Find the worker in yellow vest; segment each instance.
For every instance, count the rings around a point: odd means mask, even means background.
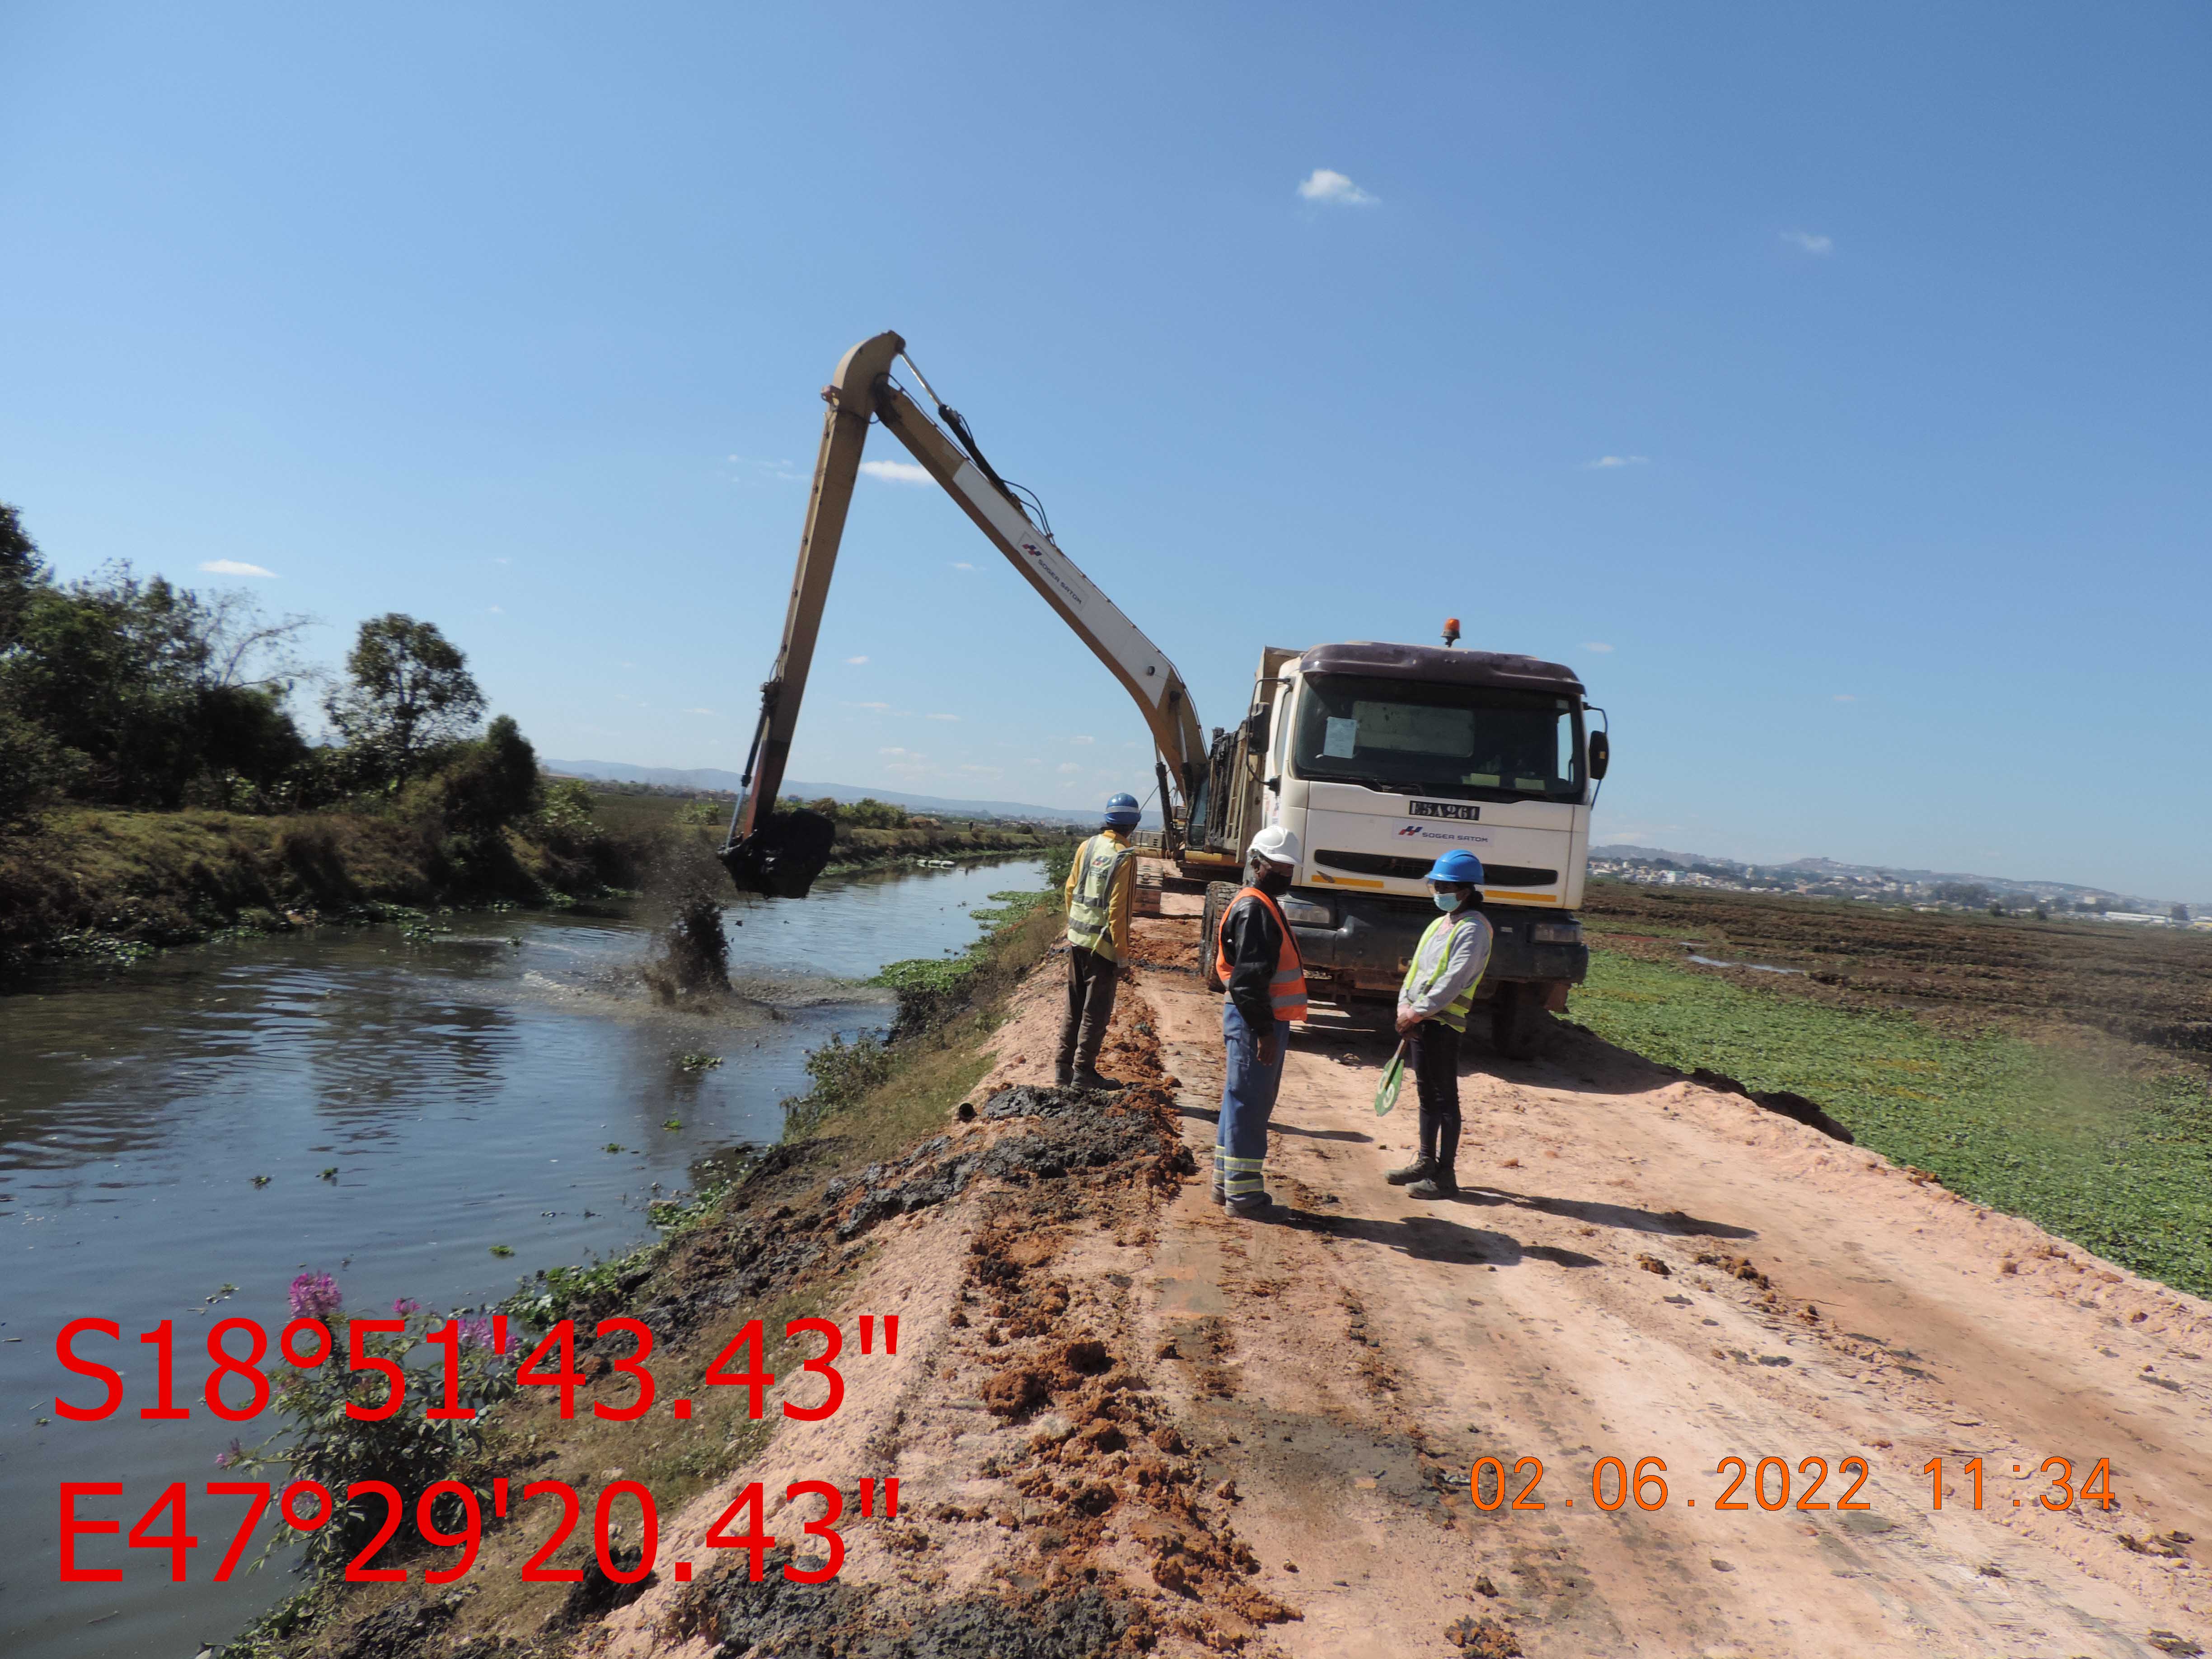
[[[1218,1122],[1213,1196],[1234,1212],[1249,1216],[1265,1212],[1272,1205],[1263,1181],[1269,1124],[1279,1087],[1291,1024],[1307,1015],[1304,973],[1295,936],[1277,902],[1291,885],[1300,854],[1297,836],[1279,826],[1267,826],[1253,837],[1248,866],[1249,882],[1224,912],[1216,937],[1215,975],[1227,987],[1222,1010],[1225,1057],[1223,1100]]]
[[[1462,1127],[1458,1090],[1459,1048],[1475,990],[1492,953],[1492,927],[1478,908],[1484,874],[1480,860],[1471,852],[1454,848],[1437,859],[1428,875],[1436,906],[1444,913],[1427,927],[1405,975],[1397,1002],[1397,1029],[1407,1042],[1408,1068],[1414,1073],[1419,1099],[1419,1151],[1412,1164],[1387,1173],[1387,1182],[1408,1187],[1410,1197],[1433,1200],[1456,1195],[1455,1159]]]
[[[1127,948],[1136,863],[1129,836],[1140,818],[1139,805],[1131,794],[1114,794],[1106,804],[1103,829],[1077,848],[1066,883],[1067,1004],[1059,1043],[1054,1081],[1060,1085],[1114,1093],[1127,1085],[1098,1074],[1095,1065],[1112,1014],[1120,967]]]

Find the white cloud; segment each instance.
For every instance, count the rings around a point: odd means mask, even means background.
[[[744,468],[758,475],[786,482],[804,482],[794,465],[790,460],[753,458],[733,454],[726,458],[727,463]]]
[[[1069,740],[1072,744],[1080,745],[1089,745],[1095,743],[1095,739],[1092,736],[1085,735],[1073,736]]]
[[[1584,464],[1586,470],[1604,470],[1649,464],[1649,457],[1634,454],[1623,456],[1607,454]]]
[[[1306,201],[1331,205],[1359,206],[1375,204],[1378,199],[1360,188],[1346,175],[1329,168],[1316,168],[1297,185],[1297,193]]]
[[[960,717],[955,714],[945,713],[931,713],[926,718],[933,720],[952,722],[959,721]]]
[[[1078,763],[1061,763],[1056,769],[1059,773],[1065,775],[1079,773],[1083,769]]]
[[[972,562],[952,562],[951,568],[957,571],[970,572],[975,570],[975,567]]]
[[[1781,240],[1810,255],[1823,257],[1832,254],[1834,250],[1833,239],[1828,235],[1801,230],[1781,232]]]
[[[884,702],[859,702],[846,703],[848,707],[881,712],[887,712],[890,708],[890,704]]]
[[[492,559],[492,562],[504,566],[512,564],[511,557],[499,556]]]
[[[1583,642],[1582,649],[1594,653],[1611,653],[1615,648],[1611,644],[1597,642]]]
[[[1859,700],[1855,694],[1834,694],[1832,700],[1840,702],[1851,702]]]
[[[978,763],[962,763],[957,769],[963,773],[985,776],[995,779],[1002,775],[1003,769]]]
[[[276,578],[276,573],[257,564],[228,559],[217,559],[201,562],[198,568],[204,572],[227,575]]]
[[[869,663],[870,659],[868,656],[864,654],[852,656],[843,659],[848,665],[861,665]]]
[[[496,615],[504,615],[503,607],[496,605],[488,607],[487,614]]]
[[[911,756],[914,752],[899,746],[880,747],[878,752],[880,756],[890,757],[903,757]],[[919,758],[919,755],[914,755],[914,758]]]
[[[717,712],[708,708],[698,707],[685,709],[681,712],[692,715],[715,717]]]
[[[887,482],[908,484],[927,484],[932,481],[928,471],[918,464],[892,460],[872,460],[860,462],[860,471],[867,476]]]

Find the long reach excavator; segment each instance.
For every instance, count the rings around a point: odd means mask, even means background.
[[[1423,878],[1437,854],[1456,846],[1475,853],[1485,865],[1483,905],[1496,931],[1492,959],[1477,997],[1490,1005],[1497,1047],[1524,1058],[1589,963],[1579,921],[1592,806],[1610,756],[1602,716],[1571,668],[1528,657],[1457,648],[1458,623],[1447,622],[1442,647],[1364,641],[1263,649],[1249,707],[1238,725],[1205,735],[1184,681],[1161,650],[1061,551],[1034,504],[991,466],[963,416],[938,397],[889,331],[852,347],[822,395],[828,407],[779,654],[769,681],[722,861],[740,890],[773,897],[804,897],[832,855],[835,826],[818,814],[780,805],[780,791],[868,429],[880,422],[1104,665],[1136,702],[1152,736],[1163,819],[1162,854],[1206,891],[1200,970],[1212,985],[1213,935],[1255,833],[1277,823],[1297,835],[1302,859],[1282,908],[1297,935],[1312,995],[1343,1007],[1393,997],[1419,933],[1434,914]],[[936,409],[934,422],[892,374],[901,362]]]

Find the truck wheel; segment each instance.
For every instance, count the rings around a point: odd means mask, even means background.
[[[1199,948],[1200,958],[1198,968],[1201,981],[1209,992],[1224,992],[1227,988],[1216,971],[1217,952],[1217,934],[1220,921],[1237,890],[1230,883],[1212,882],[1207,887],[1205,909]]]
[[[1492,1002],[1493,1048],[1505,1058],[1524,1061],[1536,1058],[1551,1024],[1551,1018],[1544,1006],[1544,986],[1516,981],[1499,985]]]

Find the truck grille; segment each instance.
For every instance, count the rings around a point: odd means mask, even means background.
[[[1434,861],[1389,855],[1323,849],[1314,854],[1317,862],[1347,872],[1417,880],[1425,878]],[[1556,870],[1493,864],[1484,861],[1484,887],[1538,887],[1554,885],[1559,878]]]

